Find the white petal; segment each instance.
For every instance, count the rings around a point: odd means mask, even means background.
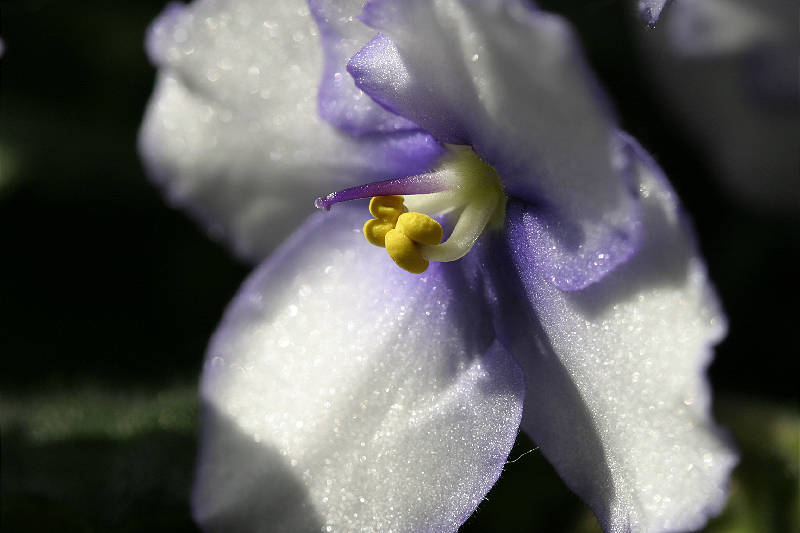
[[[561,292],[531,272],[524,272],[526,290],[541,324],[541,330],[532,329],[525,319],[510,328],[516,333],[514,351],[529,378],[523,425],[571,488],[589,503],[607,532],[675,532],[698,529],[724,505],[728,475],[737,458],[711,419],[709,390],[704,373],[712,355],[712,347],[725,333],[726,323],[681,214],[677,198],[654,165],[641,151],[638,167],[640,196],[644,204],[644,246],[637,256],[590,288],[572,293]]]
[[[275,2],[199,0],[188,6],[172,4],[150,28],[147,45],[151,58],[160,68],[159,78],[140,133],[140,147],[150,173],[163,186],[172,202],[186,207],[203,220],[211,232],[226,238],[240,255],[252,260],[261,258],[312,210],[315,197],[352,184],[426,170],[440,150],[417,134],[356,142],[317,116],[317,86],[322,73],[322,53],[317,28],[304,1]],[[415,150],[406,146],[418,140]]]
[[[346,208],[313,219],[253,275],[232,304],[209,349],[201,387],[205,410],[202,451],[193,501],[196,519],[208,530],[235,531],[383,531],[455,531],[480,502],[495,481],[514,441],[521,414],[523,379],[516,362],[496,343],[491,325],[479,311],[480,291],[472,292],[454,265],[432,265],[424,275],[414,276],[399,270],[381,249],[367,246],[359,229],[364,217],[351,215]]]

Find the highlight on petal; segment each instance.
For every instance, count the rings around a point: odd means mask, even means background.
[[[630,165],[614,155],[614,118],[582,57],[570,26],[559,17],[536,10],[518,0],[471,1],[467,0],[410,1],[399,4],[385,0],[372,0],[366,5],[361,19],[382,32],[354,56],[347,67],[361,89],[387,108],[419,124],[441,142],[470,145],[485,162],[496,169],[508,194],[535,204],[546,216],[557,249],[551,269],[551,281],[561,288],[575,290],[592,283],[634,254],[638,244],[636,202],[629,190]],[[561,257],[602,254],[604,266],[586,275],[558,267]],[[587,263],[581,257],[572,262]]]
[[[207,531],[303,531],[330,528],[334,531],[455,531],[480,503],[500,473],[517,434],[523,398],[523,377],[517,364],[495,339],[492,327],[480,313],[483,291],[466,280],[457,266],[436,264],[420,277],[401,272],[379,249],[364,248],[360,230],[363,216],[345,207],[311,219],[249,279],[230,307],[208,350],[201,387],[204,408],[202,442],[193,500],[194,516]]]
[[[498,281],[498,316],[506,318],[503,336],[525,370],[528,381],[523,426],[569,486],[590,505],[606,532],[677,532],[697,529],[724,506],[729,473],[736,462],[736,453],[711,418],[709,388],[704,374],[712,356],[712,346],[724,336],[726,323],[675,195],[652,160],[630,138],[624,141],[636,159],[639,195],[643,203],[644,246],[636,256],[588,289],[564,293],[542,279],[528,252],[531,243],[522,220],[530,215],[524,205],[510,201],[507,257],[514,267],[494,273]],[[522,287],[507,280],[520,276]]]
[[[171,202],[191,211],[213,234],[228,241],[240,256],[255,261],[263,257],[313,210],[313,200],[320,192],[376,179],[414,174],[428,169],[443,151],[431,137],[415,130],[356,140],[320,119],[317,112],[317,87],[322,71],[322,52],[318,30],[308,8],[301,2],[275,2],[199,0],[189,5],[171,4],[149,30],[146,44],[152,61],[160,67],[157,83],[140,132],[139,144],[148,172],[164,189]]]

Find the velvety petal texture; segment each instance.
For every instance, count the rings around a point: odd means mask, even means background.
[[[140,133],[140,148],[149,172],[176,205],[184,206],[204,222],[211,233],[226,239],[242,257],[257,261],[313,210],[313,200],[323,192],[363,182],[427,171],[442,151],[431,137],[419,132],[404,132],[357,141],[319,118],[317,110],[317,89],[323,70],[323,56],[318,29],[304,2],[260,2],[253,0],[199,0],[188,6],[171,4],[148,31],[147,48],[152,61],[159,67],[159,78]]]
[[[530,228],[536,213],[521,203],[509,204],[509,266],[496,272],[495,279],[510,280],[516,275],[523,281],[520,288],[507,281],[498,284],[498,310],[505,327],[503,337],[525,369],[528,383],[523,425],[569,486],[591,505],[606,532],[677,532],[697,529],[724,504],[729,473],[737,460],[734,451],[711,419],[709,390],[705,375],[714,344],[724,335],[727,326],[675,195],[651,159],[629,139],[626,148],[635,155],[639,195],[643,203],[645,246],[634,258],[588,289],[565,293],[545,281],[528,256],[537,236]],[[519,298],[522,292],[530,303],[527,314]]]
[[[575,290],[590,284],[633,254],[638,244],[636,203],[629,190],[628,164],[613,157],[614,120],[585,65],[571,29],[561,18],[541,12],[517,0],[449,0],[397,2],[374,0],[366,5],[361,19],[382,33],[355,55],[348,66],[358,86],[384,106],[422,126],[441,142],[471,145],[477,154],[496,169],[508,194],[536,205],[556,252],[545,259],[551,282],[566,290]],[[581,263],[585,276],[565,264]],[[568,255],[582,256],[573,261]]]
[[[204,410],[200,463],[193,499],[195,519],[208,531],[408,531],[455,531],[478,505],[499,476],[517,434],[523,399],[523,378],[518,365],[495,339],[492,326],[480,313],[483,290],[466,279],[455,264],[435,264],[423,275],[415,276],[399,270],[380,249],[366,246],[360,230],[364,215],[343,208],[313,218],[251,276],[230,307],[209,348],[201,387]]]

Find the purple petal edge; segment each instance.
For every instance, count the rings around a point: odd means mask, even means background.
[[[511,199],[507,208],[507,220],[513,222],[507,231],[526,241],[528,245],[519,247],[514,255],[525,256],[524,261],[561,291],[579,291],[597,282],[636,255],[642,245],[641,207],[638,200],[633,177],[633,160],[646,156],[655,164],[646,152],[627,134],[618,130],[616,134],[619,160],[624,161],[619,168],[620,178],[625,182],[628,195],[627,215],[620,220],[599,224],[590,228],[579,227],[544,205]]]
[[[346,133],[355,136],[377,133],[384,133],[420,130],[419,126],[407,119],[394,114],[379,106],[357,88],[344,70],[350,54],[346,50],[348,38],[341,23],[337,24],[340,13],[333,13],[337,8],[328,0],[308,0],[309,8],[320,32],[321,42],[324,54],[324,66],[318,93],[318,112],[324,120]]]

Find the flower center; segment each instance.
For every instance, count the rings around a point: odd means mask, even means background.
[[[374,245],[384,247],[398,266],[412,273],[420,274],[426,270],[430,261],[447,262],[459,259],[469,252],[486,227],[502,228],[505,212],[506,197],[496,171],[480,159],[469,146],[447,145],[448,152],[439,162],[435,170],[429,173],[367,184],[336,192],[317,199],[315,206],[328,211],[332,205],[340,202],[371,197],[369,212],[374,217],[364,224],[363,231],[367,241]],[[443,242],[444,228],[434,217],[453,224],[447,239]]]

